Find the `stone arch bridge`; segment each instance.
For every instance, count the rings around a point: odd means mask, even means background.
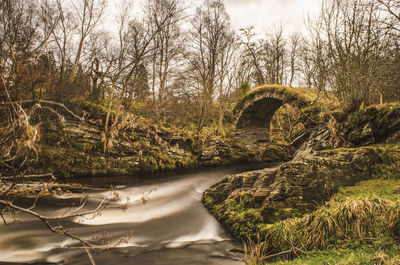
[[[251,91],[238,102],[233,112],[235,125],[238,132],[241,132],[258,141],[267,141],[269,137],[269,133],[270,123],[273,116],[278,109],[285,104],[289,104],[294,107],[301,108],[309,106],[316,97],[315,93],[311,89],[288,87],[276,85],[264,85]]]

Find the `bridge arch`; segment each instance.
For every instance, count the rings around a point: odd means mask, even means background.
[[[303,108],[309,105],[316,97],[315,93],[311,89],[290,87],[275,85],[264,85],[253,90],[243,97],[237,104],[234,110],[234,114],[235,126],[237,130],[245,130],[249,132],[256,132],[259,134],[259,138],[263,138],[267,139],[271,120],[276,111],[285,104],[289,104],[294,107]]]

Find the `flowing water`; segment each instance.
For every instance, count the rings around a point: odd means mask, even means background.
[[[241,243],[233,240],[215,218],[211,216],[201,203],[202,193],[210,186],[226,175],[264,167],[260,165],[252,166],[247,165],[227,168],[219,168],[209,169],[162,178],[143,179],[123,178],[96,178],[79,180],[83,183],[101,187],[113,184],[121,198],[121,205],[129,199],[131,202],[125,212],[120,209],[109,209],[103,210],[101,215],[93,219],[76,218],[66,224],[76,233],[85,237],[106,232],[107,238],[116,240],[128,234],[133,233],[131,237],[113,249],[92,253],[97,264],[132,264],[155,265],[160,264],[187,265],[216,264],[220,265],[241,264],[236,254],[229,251],[234,247],[241,247]],[[11,225],[0,225],[0,264],[90,264],[90,260],[81,245],[70,239],[58,236],[47,229],[44,224],[28,216],[19,216],[19,221]],[[73,198],[78,199],[80,194],[71,194],[58,199],[43,201],[39,202],[41,212],[48,214],[62,213],[70,205]],[[95,207],[108,192],[94,192],[89,195],[91,204],[87,207]],[[147,194],[148,202],[143,204],[141,198]]]

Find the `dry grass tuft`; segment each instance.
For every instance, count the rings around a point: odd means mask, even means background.
[[[249,237],[247,237],[244,241],[243,239],[244,253],[244,258],[241,260],[247,265],[261,265],[265,264],[263,262],[266,257],[266,252],[260,241],[260,237],[258,234],[257,239],[256,243]]]
[[[386,198],[382,198],[372,195],[368,197],[344,196],[338,196],[317,210],[300,218],[289,219],[272,224],[265,225],[261,230],[263,236],[268,250],[275,252],[279,252],[295,248],[303,251],[307,251],[319,249],[326,249],[333,246],[346,246],[350,244],[362,244],[374,242],[391,240],[398,235],[400,226],[400,197]]]

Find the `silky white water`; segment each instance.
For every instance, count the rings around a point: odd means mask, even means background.
[[[140,181],[128,178],[93,178],[84,182],[94,185],[100,185],[105,186],[113,182],[121,199],[118,203],[123,204],[130,200],[128,207],[125,211],[115,208],[103,210],[100,216],[93,219],[76,218],[66,225],[73,227],[74,232],[85,237],[89,237],[95,234],[106,232],[107,238],[116,240],[132,232],[134,235],[114,249],[93,253],[97,264],[175,264],[208,264],[242,264],[236,255],[228,251],[236,245],[240,247],[240,243],[233,241],[214,217],[210,215],[201,202],[202,193],[210,186],[226,175],[248,170],[254,167],[248,166],[238,166],[229,168],[204,170],[194,173],[183,174],[178,176]],[[44,263],[77,264],[91,264],[80,244],[68,238],[58,236],[51,232],[40,222],[30,217],[20,215],[20,221],[11,225],[0,225],[0,264],[25,263],[39,262]],[[64,211],[66,206],[60,208],[60,201],[79,195],[73,194],[58,199],[54,199],[54,203],[49,202],[39,208],[43,213],[54,214]],[[90,193],[90,208],[100,202],[107,192]],[[141,198],[146,195],[147,202],[143,204]],[[79,227],[73,223],[80,223]]]

